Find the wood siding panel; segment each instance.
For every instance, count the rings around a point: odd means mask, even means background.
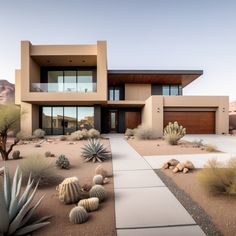
[[[186,128],[187,134],[215,134],[215,112],[213,111],[177,111],[166,111],[168,112],[164,112],[164,127],[170,122],[178,121],[178,123],[182,125]]]
[[[141,120],[141,113],[139,112],[125,112],[125,129],[129,128],[132,129],[136,128],[139,124],[140,126]]]

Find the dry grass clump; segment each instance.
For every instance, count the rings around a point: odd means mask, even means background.
[[[88,130],[86,129],[78,130],[72,133],[71,134],[71,140],[85,140],[91,138],[99,138],[100,136],[100,132],[97,130],[93,128],[92,128]]]
[[[217,152],[217,147],[213,145],[209,144],[205,145],[205,150],[208,152]]]
[[[133,130],[134,134],[134,137],[141,140],[150,140],[157,139],[158,137],[158,136],[155,130],[154,130],[150,128],[148,128],[144,126],[137,126],[139,127]]]
[[[35,131],[34,129],[33,136],[37,138],[42,139],[45,137],[45,131],[41,129],[36,129]]]
[[[99,138],[100,136],[100,132],[97,130],[93,128],[92,128],[87,131],[89,139],[90,138]]]
[[[125,136],[129,137],[134,136],[134,129],[131,129],[127,128],[125,132]]]
[[[224,163],[220,162],[215,159],[209,160],[206,165],[205,168],[198,173],[197,178],[202,187],[206,189],[206,191],[213,195],[220,194],[230,195],[235,196],[236,194],[236,157],[232,158],[228,161]]]
[[[22,172],[23,178],[23,183],[25,183],[26,185],[29,175],[35,180],[35,184],[38,180],[40,186],[51,185],[57,184],[58,177],[55,170],[55,165],[54,160],[49,159],[37,154],[35,155],[31,155],[22,160],[20,164],[20,168]]]

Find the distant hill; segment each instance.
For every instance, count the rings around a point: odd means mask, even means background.
[[[15,101],[15,85],[11,83],[6,80],[0,80],[0,104],[5,104],[14,103]]]

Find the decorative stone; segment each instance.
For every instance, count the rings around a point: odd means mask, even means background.
[[[172,166],[177,166],[179,163],[179,161],[175,159],[172,159],[167,162],[167,163]]]
[[[183,163],[177,163],[179,164],[175,167],[178,168],[179,171],[183,171],[184,167],[185,167]]]
[[[166,162],[162,164],[161,164],[160,168],[161,166],[161,169],[168,169],[169,168],[169,164]]]
[[[176,166],[173,170],[173,173],[175,173],[179,172],[179,170]]]
[[[192,162],[188,160],[183,162],[184,166],[185,167],[189,169],[190,170],[194,169],[195,168]]]
[[[184,175],[185,174],[190,171],[189,170],[188,168],[184,168],[183,171]]]

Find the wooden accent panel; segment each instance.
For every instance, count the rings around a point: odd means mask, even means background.
[[[166,111],[168,112],[164,112],[164,128],[169,122],[173,122],[176,121],[180,124],[184,126],[186,129],[187,134],[215,134],[215,112],[213,111],[175,111]]]
[[[141,113],[139,112],[125,112],[125,129],[129,128],[131,129],[135,128],[139,125],[141,124]]]

